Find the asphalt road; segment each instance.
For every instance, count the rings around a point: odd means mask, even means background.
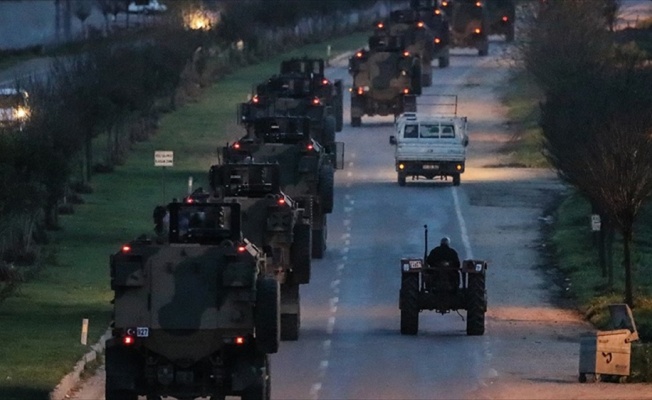
[[[566,190],[551,171],[505,168],[500,149],[512,137],[498,95],[508,70],[505,43],[493,41],[489,57],[479,57],[469,50],[455,50],[449,68],[434,70],[434,83],[418,101],[428,103],[428,94],[458,94],[460,114],[469,117],[470,139],[467,168],[460,187],[453,187],[449,181],[418,181],[399,188],[393,165],[393,150],[387,139],[393,132],[392,117],[363,118],[363,127],[353,129],[349,124],[348,98],[345,102],[345,127],[337,139],[346,143],[346,168],[336,173],[335,208],[328,225],[328,248],[325,259],[313,262],[312,283],[301,288],[302,326],[298,342],[283,342],[278,354],[272,356],[272,398],[281,399],[652,399],[652,388],[647,384],[577,383],[580,335],[592,329],[573,310],[560,307],[554,298],[563,289],[554,285],[552,267],[546,263],[541,233],[551,201]],[[402,256],[424,254],[423,224],[430,226],[431,248],[441,236],[449,236],[462,257],[488,260],[489,265],[487,283],[489,302],[486,335],[479,337],[465,336],[464,312],[444,315],[422,312],[418,337],[400,336],[398,298],[400,282],[399,261]],[[103,399],[102,369],[71,398],[80,399]],[[345,59],[329,70],[329,77],[349,80]],[[420,105],[419,111],[427,111],[427,106]]]

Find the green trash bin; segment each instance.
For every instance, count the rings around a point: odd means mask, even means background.
[[[615,380],[621,382],[625,382],[630,373],[631,349],[631,342],[639,339],[638,335],[630,308],[625,304],[612,304],[609,308],[613,330],[598,331],[590,334],[583,335],[580,340],[579,382],[586,382],[589,374],[595,382],[603,380]]]

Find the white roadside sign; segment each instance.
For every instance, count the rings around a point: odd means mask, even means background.
[[[600,215],[596,214],[592,214],[591,217],[591,225],[592,231],[600,231],[601,227],[601,220]]]
[[[155,151],[154,158],[154,166],[159,167],[173,167],[174,161],[174,151]]]

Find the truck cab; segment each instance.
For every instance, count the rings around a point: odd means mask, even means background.
[[[420,176],[430,180],[439,177],[443,179],[452,178],[453,185],[458,186],[460,182],[460,176],[465,171],[466,148],[468,144],[467,121],[466,117],[412,113],[404,113],[397,119],[396,126],[397,130],[396,135],[390,136],[390,144],[395,145],[395,165],[399,186],[405,186],[408,175],[417,181]]]

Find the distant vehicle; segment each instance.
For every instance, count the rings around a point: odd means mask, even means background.
[[[358,50],[349,60],[349,72],[353,79],[353,84],[350,89],[351,95],[351,126],[356,127],[361,126],[362,116],[383,116],[392,115],[396,117],[404,112],[416,112],[416,97],[422,93],[422,79],[421,61],[418,56],[406,50],[406,41],[404,35],[394,36],[381,36],[377,34],[369,38],[369,50],[363,49]]]
[[[158,0],[135,0],[128,5],[128,12],[131,13],[150,14],[161,13],[167,11],[167,6],[158,2]]]
[[[29,98],[28,93],[24,90],[12,88],[0,88],[0,128],[5,129],[13,129],[17,128],[22,130],[26,122],[29,118],[30,113],[28,99]]]

